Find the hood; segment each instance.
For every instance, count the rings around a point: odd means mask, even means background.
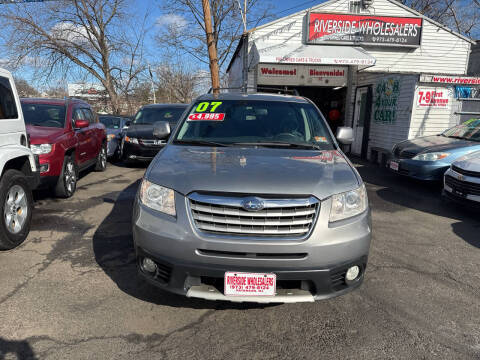
[[[478,142],[474,142],[465,140],[450,138],[442,136],[428,136],[405,141],[404,141],[396,145],[396,152],[402,152],[404,151],[414,156],[420,153],[429,152],[443,152],[456,149],[469,147],[474,146],[478,146]]]
[[[467,171],[477,172],[480,173],[480,151],[478,151],[462,157],[455,161],[453,165]]]
[[[27,132],[30,136],[30,143],[33,144],[54,143],[57,138],[61,135],[65,133],[65,129],[63,128],[45,127],[29,125],[26,125]]]
[[[272,194],[284,196],[295,195],[313,195],[322,200],[334,194],[352,190],[358,188],[360,180],[353,169],[341,153],[337,151],[324,151],[272,149],[264,148],[260,149],[231,147],[219,148],[184,146],[180,146],[169,144],[159,153],[147,172],[146,178],[152,182],[175,190],[185,195],[195,191],[238,193],[247,194]]]

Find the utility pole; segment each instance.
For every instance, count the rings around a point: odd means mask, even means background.
[[[153,76],[151,69],[150,64],[148,64],[148,68],[150,77],[152,90],[153,96],[153,104],[156,104],[156,96],[154,83]]]
[[[204,15],[205,29],[208,49],[210,64],[210,68],[212,84],[213,92],[215,95],[219,94],[220,88],[219,70],[218,63],[218,58],[215,40],[212,28],[212,19],[210,5],[209,0],[202,0],[203,9]]]
[[[240,0],[237,0],[240,12],[241,12],[244,28],[244,32],[242,36],[243,52],[243,66],[242,77],[243,81],[242,90],[244,93],[248,93],[248,71],[249,73],[248,66],[249,68],[248,59],[248,49],[249,45],[248,42],[249,38],[248,34],[247,17],[247,0],[244,0],[244,6],[243,10],[241,5]]]

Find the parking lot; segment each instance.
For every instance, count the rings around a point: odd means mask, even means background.
[[[192,300],[160,291],[137,278],[131,234],[130,216],[133,199],[145,167],[122,167],[110,165],[105,173],[91,173],[81,179],[74,197],[66,201],[51,198],[48,193],[38,193],[32,228],[29,238],[20,248],[0,254],[0,358],[92,359],[105,358],[134,359],[169,358],[256,358],[260,359],[305,358],[480,358],[480,260],[480,220],[477,213],[440,201],[440,188],[401,179],[374,165],[357,162],[357,167],[367,184],[372,211],[374,235],[365,282],[359,290],[339,298],[308,304],[273,305],[237,304]]]

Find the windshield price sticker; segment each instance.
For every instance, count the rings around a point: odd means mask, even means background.
[[[198,113],[208,112],[213,113],[214,113],[219,106],[222,105],[222,102],[202,102],[198,104],[195,111]]]
[[[241,273],[235,272],[226,272],[225,275],[224,292],[226,296],[275,296],[276,290],[276,275],[274,274]]]
[[[223,121],[225,117],[225,113],[193,113],[195,114],[190,114],[188,118],[188,121]]]

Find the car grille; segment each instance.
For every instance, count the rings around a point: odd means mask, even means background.
[[[401,153],[400,151],[400,156],[398,156],[402,159],[411,159],[417,155],[416,153],[407,151],[402,151]]]
[[[480,184],[478,184],[467,182],[462,181],[454,178],[448,175],[445,176],[445,181],[446,185],[455,190],[460,192],[464,194],[468,194],[473,195],[480,196]]]
[[[480,172],[477,172],[465,170],[458,167],[454,165],[452,165],[452,170],[460,174],[467,176],[480,178]]]
[[[417,154],[417,153],[409,151],[402,151],[399,147],[395,147],[393,151],[393,154],[395,158],[400,159],[410,159],[416,156]]]
[[[163,146],[165,145],[167,141],[165,140],[157,140],[145,139],[141,139],[139,140],[140,144],[147,146]]]
[[[315,197],[296,199],[257,198],[264,202],[264,209],[257,211],[248,211],[244,209],[242,204],[246,197],[235,197],[213,196],[194,193],[189,196],[189,201],[192,217],[196,226],[199,230],[209,233],[245,236],[280,237],[300,237],[307,236],[314,225],[320,206],[320,202]]]

